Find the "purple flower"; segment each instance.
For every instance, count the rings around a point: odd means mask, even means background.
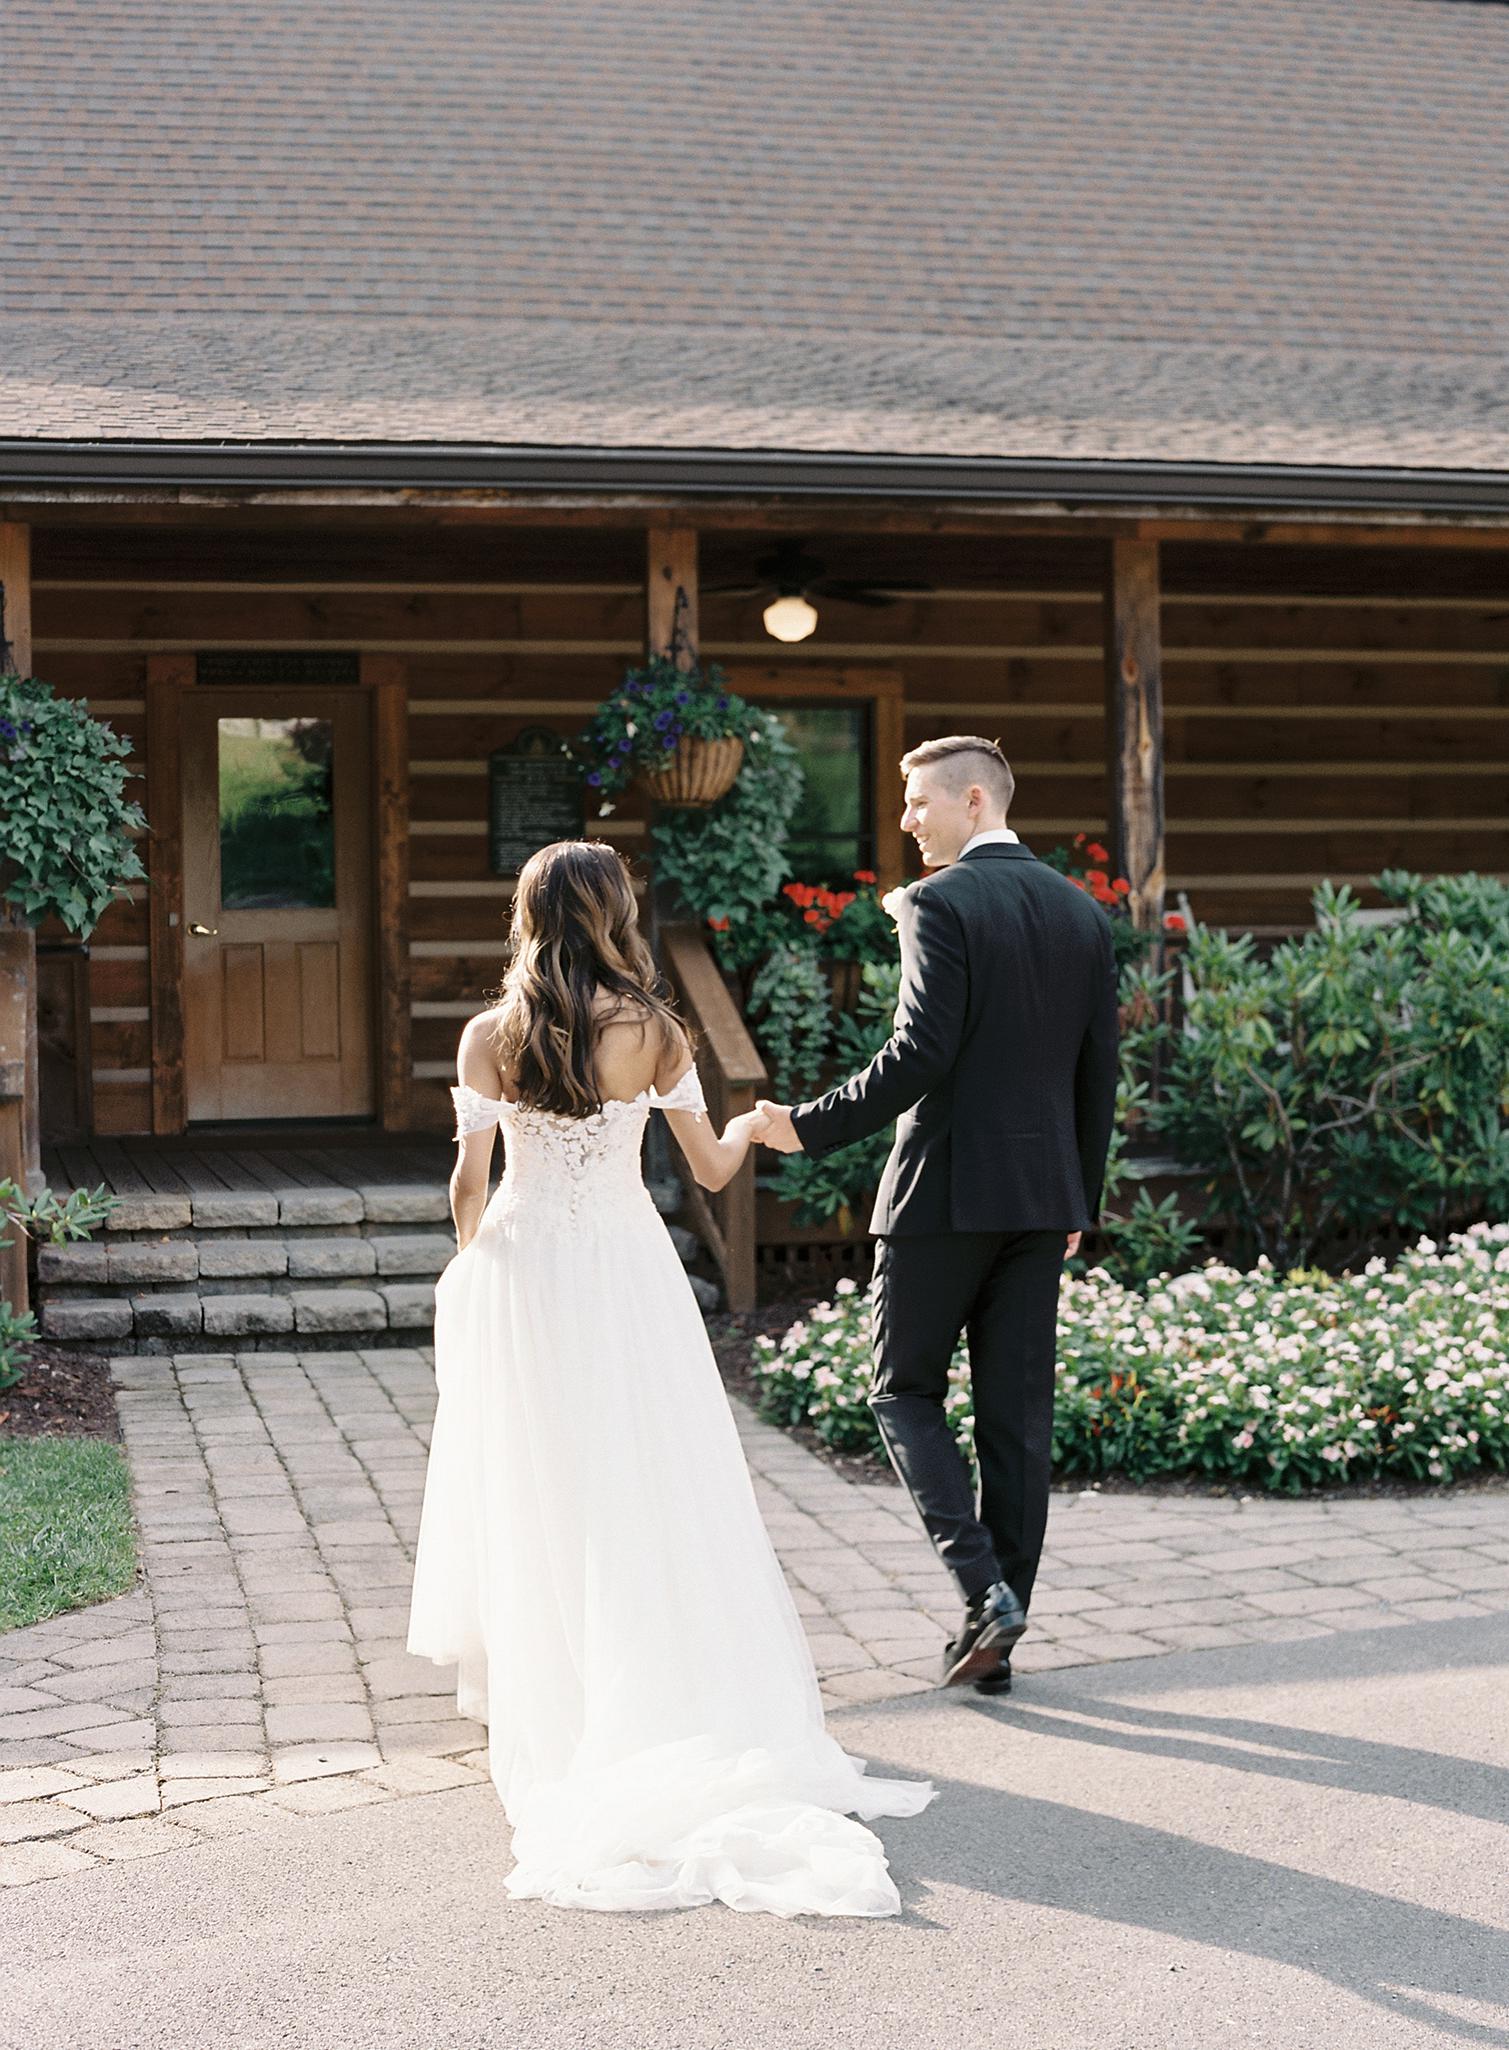
[[[675,701],[676,705],[686,705],[689,701],[689,693],[683,691],[676,694]]]
[[[673,715],[668,708],[655,715],[654,724],[657,729],[663,732],[671,725]]]
[[[602,781],[601,775],[598,771],[594,770],[588,773],[585,780],[590,786],[599,786]]]
[[[727,695],[720,695],[717,701],[717,709],[722,710],[726,710],[729,702]]]
[[[0,737],[8,741],[17,737],[17,730],[12,721],[6,717],[0,717]]]
[[[632,747],[632,740],[626,736],[618,742],[616,751],[621,755],[629,752]]]

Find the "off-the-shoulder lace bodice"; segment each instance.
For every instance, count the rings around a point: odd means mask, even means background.
[[[706,1102],[694,1065],[664,1094],[650,1086],[631,1099],[606,1099],[599,1111],[577,1118],[488,1096],[464,1084],[452,1085],[458,1139],[497,1123],[504,1129],[506,1148],[505,1172],[479,1224],[479,1232],[522,1215],[548,1224],[577,1223],[593,1213],[610,1222],[626,1201],[650,1202],[639,1163],[645,1122],[651,1107],[706,1115]]]
[[[452,1085],[451,1090],[457,1121],[456,1138],[505,1120],[505,1116],[559,1117],[561,1122],[587,1124],[612,1112],[632,1110],[641,1106],[705,1114],[706,1103],[698,1072],[692,1065],[664,1095],[652,1086],[630,1099],[605,1099],[603,1110],[585,1119],[569,1119],[558,1113],[531,1111],[506,1099],[490,1097],[464,1084]]]

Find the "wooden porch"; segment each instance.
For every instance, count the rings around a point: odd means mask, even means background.
[[[181,1229],[212,1212],[223,1215],[248,1198],[268,1198],[290,1209],[316,1210],[323,1194],[335,1208],[351,1209],[337,1199],[377,1189],[425,1193],[431,1200],[415,1207],[431,1219],[447,1216],[444,1195],[455,1147],[437,1135],[391,1134],[371,1127],[291,1126],[270,1122],[201,1130],[185,1135],[94,1136],[71,1143],[42,1145],[42,1165],[48,1185],[58,1191],[102,1186],[122,1202],[115,1229]],[[354,1222],[358,1219],[332,1216],[331,1222]]]

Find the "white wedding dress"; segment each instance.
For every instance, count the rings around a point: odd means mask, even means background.
[[[874,1778],[826,1732],[810,1650],[754,1496],[741,1445],[696,1301],[641,1174],[641,1143],[650,1107],[703,1110],[695,1068],[663,1096],[649,1089],[579,1120],[454,1088],[459,1135],[497,1121],[504,1130],[506,1169],[473,1238],[437,1282],[435,1340],[438,1405],[425,1486],[407,1642],[409,1651],[458,1667],[458,1711],[487,1724],[490,1771],[513,1831],[509,1894],[595,1910],[659,1909],[712,1903],[782,1915],[888,1915],[901,1907],[881,1843],[858,1819],[917,1814],[935,1794],[930,1782]]]

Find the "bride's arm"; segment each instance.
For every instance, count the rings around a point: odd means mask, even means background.
[[[674,1135],[699,1185],[713,1191],[723,1188],[740,1168],[752,1141],[759,1138],[771,1124],[767,1115],[755,1109],[730,1119],[721,1136],[716,1134],[702,1104],[702,1095],[689,1048],[683,1040],[669,1045],[655,1079],[656,1094],[668,1098],[676,1091],[693,1098],[684,1108],[671,1103],[661,1105]]]
[[[475,1233],[487,1201],[494,1144],[500,1128],[495,1124],[466,1133],[458,1142],[458,1156],[449,1181],[450,1208],[457,1235],[458,1250],[464,1250]],[[457,1053],[458,1081],[493,1099],[501,1094],[500,1080],[478,1017],[472,1019],[463,1031]]]
[[[714,1192],[723,1188],[740,1168],[752,1141],[760,1137],[771,1122],[765,1114],[755,1109],[731,1118],[720,1137],[716,1135],[705,1113],[686,1110],[667,1110],[665,1115],[698,1184]]]

